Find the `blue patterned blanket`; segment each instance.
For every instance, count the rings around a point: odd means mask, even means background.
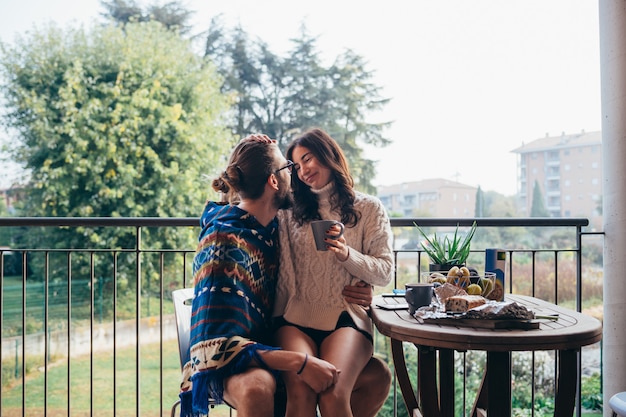
[[[266,343],[271,334],[271,319],[277,276],[278,252],[276,243],[278,230],[276,219],[265,228],[252,216],[235,206],[209,202],[206,206],[201,219],[202,230],[193,264],[194,278],[194,296],[192,308],[189,361],[184,367],[181,388],[181,417],[208,415],[208,398],[212,398],[218,403],[223,403],[223,382],[226,377],[245,371],[249,366],[264,366],[258,351],[276,349]]]

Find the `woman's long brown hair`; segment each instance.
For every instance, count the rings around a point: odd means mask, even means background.
[[[331,170],[331,179],[334,183],[335,192],[329,197],[332,210],[341,212],[341,221],[347,226],[355,226],[361,215],[354,207],[355,196],[353,179],[350,174],[348,164],[342,150],[333,138],[324,131],[316,127],[306,132],[291,142],[286,153],[287,159],[293,160],[293,152],[295,148],[301,146],[308,149],[320,163]],[[310,187],[301,181],[295,173],[292,177],[292,187],[294,194],[294,202],[293,211],[294,219],[301,225],[305,222],[322,219],[319,213],[319,202],[316,194],[312,192]]]

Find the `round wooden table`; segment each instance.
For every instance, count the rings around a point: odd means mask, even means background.
[[[463,325],[420,323],[405,310],[384,310],[377,305],[405,303],[403,297],[374,297],[371,315],[379,332],[390,338],[395,369],[404,400],[410,415],[414,416],[414,410],[420,410],[426,417],[454,417],[454,351],[482,350],[487,352],[487,364],[481,388],[474,404],[471,416],[478,416],[478,409],[486,410],[489,416],[511,417],[511,351],[524,351],[555,350],[558,356],[557,383],[555,398],[555,417],[571,417],[574,409],[578,376],[577,360],[581,347],[601,341],[603,327],[597,319],[533,297],[507,294],[505,299],[522,305],[541,316],[558,316],[558,320],[536,320],[539,324],[538,328],[527,330],[511,328],[488,328]],[[418,394],[412,386],[404,358],[403,342],[413,343],[418,349]],[[436,384],[437,361],[439,361],[439,385]]]

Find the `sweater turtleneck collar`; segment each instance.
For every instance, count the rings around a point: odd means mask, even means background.
[[[317,195],[318,199],[318,203],[320,208],[325,207],[330,207],[330,199],[331,195],[335,192],[334,182],[332,181],[323,187],[319,189],[311,189],[311,192],[316,195]]]
[[[335,191],[334,182],[331,181],[320,189],[311,189],[311,192],[317,195],[319,199],[325,198],[323,199],[328,199],[334,192]]]

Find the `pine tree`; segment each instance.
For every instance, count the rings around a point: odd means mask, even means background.
[[[533,193],[531,209],[530,217],[550,217],[550,214],[545,205],[543,196],[541,190],[540,186],[537,180],[536,180],[533,187]]]

